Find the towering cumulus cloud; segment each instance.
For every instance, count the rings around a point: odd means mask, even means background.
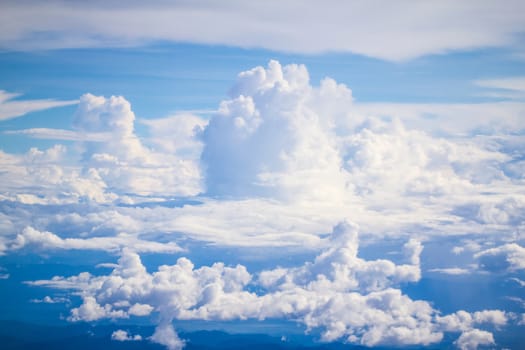
[[[205,165],[207,190],[210,195],[245,197],[249,195],[271,196],[283,199],[298,198],[321,200],[329,198],[333,200],[340,197],[345,188],[345,176],[341,168],[342,164],[335,141],[333,126],[329,119],[331,115],[320,115],[318,109],[312,108],[319,96],[330,94],[331,84],[327,83],[316,89],[309,84],[309,74],[303,65],[290,65],[283,68],[277,61],[271,61],[266,69],[258,67],[240,74],[236,84],[231,90],[231,99],[222,102],[218,114],[213,117],[203,133],[204,149],[201,157]],[[350,90],[344,90],[345,97],[351,100]]]
[[[200,192],[200,172],[197,164],[190,159],[181,159],[174,154],[155,152],[144,145],[134,131],[135,115],[131,109],[130,103],[122,97],[113,97],[107,98],[86,94],[81,97],[79,106],[75,115],[74,128],[83,133],[105,135],[100,142],[86,142],[84,151],[85,165],[97,172],[107,184],[110,190],[120,193],[133,193],[141,195],[161,194],[184,195],[191,195]]]

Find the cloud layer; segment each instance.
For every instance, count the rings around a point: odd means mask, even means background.
[[[86,273],[66,278],[62,277],[32,282],[33,285],[75,290],[82,296],[83,304],[71,310],[70,321],[91,321],[105,318],[118,319],[133,316],[147,316],[154,312],[158,314],[159,324],[150,340],[164,345],[169,349],[181,349],[185,343],[175,334],[171,320],[218,320],[288,318],[304,324],[307,329],[320,329],[322,341],[343,340],[347,342],[372,346],[383,344],[398,345],[425,345],[441,342],[444,331],[463,332],[457,342],[460,348],[470,349],[477,344],[494,343],[491,332],[477,330],[473,325],[488,324],[503,326],[508,322],[504,311],[487,310],[471,314],[464,311],[442,317],[428,302],[410,299],[399,290],[399,284],[418,281],[420,277],[419,256],[423,248],[418,241],[409,241],[405,246],[407,264],[397,265],[388,260],[364,260],[358,257],[358,235],[356,227],[343,221],[332,230],[330,247],[319,254],[313,262],[306,262],[303,266],[260,271],[257,277],[249,273],[244,266],[227,267],[222,263],[196,268],[187,258],[179,258],[174,266],[162,265],[156,272],[148,273],[137,254],[125,249],[115,268],[110,275],[96,276]],[[112,337],[120,340],[132,340],[127,334],[120,332]],[[248,290],[248,286],[260,290],[257,294]]]
[[[370,346],[422,346],[441,343],[447,333],[454,333],[456,347],[469,349],[497,343],[497,330],[519,321],[519,309],[476,308],[443,314],[428,300],[419,300],[403,292],[405,287],[419,284],[424,273],[442,273],[441,277],[502,276],[510,281],[521,281],[525,263],[523,230],[525,222],[523,111],[522,103],[453,106],[425,105],[367,105],[354,102],[351,89],[330,78],[312,84],[306,66],[272,62],[240,73],[226,97],[208,118],[182,113],[160,119],[137,120],[129,101],[121,96],[81,95],[70,129],[9,130],[30,137],[72,141],[43,149],[32,148],[20,155],[0,151],[0,253],[7,255],[73,250],[99,251],[120,256],[109,274],[81,273],[74,276],[27,282],[68,293],[37,300],[48,302],[71,299],[69,293],[81,296],[82,304],[74,304],[67,319],[72,322],[151,317],[157,328],[149,339],[175,350],[185,346],[172,325],[172,320],[202,320],[287,319],[297,322],[324,341],[339,341]],[[183,256],[174,263],[146,269],[141,253],[198,254],[211,243],[213,249],[245,253],[232,265],[219,257],[216,263],[200,265]],[[301,259],[280,267],[271,257],[295,252]],[[116,341],[140,340],[121,328],[111,336]],[[359,245],[378,247],[373,258],[365,258],[359,254]],[[440,254],[439,265],[421,263],[426,251],[428,257]],[[248,263],[265,256],[265,268],[249,269]],[[467,115],[457,126],[450,120]],[[485,117],[471,117],[486,108]],[[511,292],[503,297],[520,300]],[[137,133],[138,123],[146,130]]]
[[[488,0],[472,2],[443,1],[438,4],[403,1],[393,3],[386,1],[357,2],[335,0],[321,3],[294,1],[267,1],[263,4],[246,4],[241,1],[222,3],[204,0],[197,2],[184,1],[175,3],[159,1],[145,5],[136,1],[124,6],[116,1],[84,3],[55,1],[43,3],[35,2],[2,1],[0,21],[4,24],[0,39],[0,47],[7,49],[46,49],[80,47],[135,46],[160,41],[207,44],[218,44],[241,47],[256,47],[280,51],[306,53],[333,52],[350,52],[390,60],[404,60],[430,54],[490,47],[514,47],[519,43],[519,35],[525,31],[522,1],[509,1],[502,7],[500,2]]]

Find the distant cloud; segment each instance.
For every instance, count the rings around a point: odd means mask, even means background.
[[[427,271],[432,272],[434,272],[446,274],[451,275],[461,275],[470,273],[470,270],[462,268],[455,267],[453,268],[434,268]]]
[[[110,133],[85,133],[72,130],[57,129],[45,128],[30,128],[32,129],[13,130],[5,131],[4,134],[19,135],[25,135],[33,138],[40,139],[58,140],[71,141],[80,141],[101,142],[108,141],[112,137]]]
[[[481,251],[474,256],[479,260],[481,268],[490,271],[510,271],[525,270],[525,248],[515,243],[511,243]]]
[[[478,80],[474,82],[476,85],[489,89],[484,95],[491,97],[501,98],[508,99],[525,99],[525,77],[521,76],[512,76],[514,77],[509,77],[493,79],[486,79]]]
[[[520,39],[519,35],[525,31],[523,2],[510,0],[503,6],[497,1],[458,2],[449,0],[437,3],[404,1],[397,2],[383,1],[360,2],[335,0],[316,3],[269,1],[248,4],[238,1],[224,3],[204,0],[197,2],[133,2],[125,6],[118,2],[73,2],[3,1],[0,13],[0,21],[3,25],[0,41],[0,48],[21,50],[113,46],[135,46],[164,41],[264,48],[272,50],[298,53],[349,52],[390,60],[406,60],[425,55],[490,47],[516,47]]]
[[[0,90],[0,121],[11,119],[23,116],[29,113],[41,110],[77,104],[79,100],[67,101],[59,101],[51,99],[27,100],[12,100],[21,95],[14,93],[9,93],[3,90]]]
[[[314,260],[295,267],[264,270],[257,275],[250,274],[244,266],[227,267],[221,262],[197,268],[188,258],[178,258],[176,265],[162,265],[156,272],[148,273],[138,254],[124,249],[117,265],[110,274],[97,276],[85,273],[69,277],[55,277],[50,280],[28,282],[32,285],[82,292],[83,304],[71,310],[69,321],[92,321],[104,318],[116,319],[155,312],[158,325],[150,339],[171,349],[181,349],[184,345],[172,326],[172,320],[218,320],[282,318],[291,319],[304,323],[308,329],[320,329],[323,342],[344,339],[351,343],[369,346],[382,345],[426,345],[441,342],[444,332],[463,332],[457,342],[461,346],[489,341],[493,334],[472,328],[483,325],[504,326],[508,321],[506,313],[499,310],[485,310],[473,313],[463,311],[443,316],[426,301],[412,299],[399,290],[400,283],[415,282],[420,278],[419,256],[423,248],[418,241],[412,240],[405,244],[405,258],[408,263],[397,265],[386,259],[366,260],[358,257],[359,240],[356,227],[349,223],[343,222],[334,227],[330,237],[331,245],[320,252]],[[123,339],[129,339],[128,335],[121,332],[117,336]],[[259,290],[257,294],[248,290],[248,285]]]
[[[54,297],[46,296],[42,299],[35,299],[29,300],[33,303],[44,303],[48,304],[65,303],[69,304],[70,303],[70,299],[69,298],[61,297]]]
[[[460,350],[474,350],[478,349],[480,345],[494,345],[495,343],[493,335],[489,332],[476,329],[472,329],[461,334],[459,338],[455,343]]]
[[[111,336],[112,341],[113,340],[120,341],[139,341],[143,338],[139,335],[132,335],[127,332],[127,331],[118,329],[120,330],[118,330],[114,331]]]
[[[113,251],[118,251],[124,248],[128,248],[138,252],[175,253],[183,250],[175,242],[161,243],[153,241],[146,241],[130,235],[124,234],[108,237],[95,237],[83,239],[79,238],[62,238],[50,232],[42,232],[28,226],[7,245],[9,250],[18,250],[30,246],[36,248],[52,250],[56,249],[73,250],[90,250]],[[138,309],[137,313],[142,313]]]

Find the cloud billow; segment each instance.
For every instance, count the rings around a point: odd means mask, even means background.
[[[479,324],[505,325],[508,317],[500,310],[487,310],[471,314],[467,312],[442,316],[426,301],[412,299],[400,291],[400,284],[419,281],[420,277],[419,256],[423,248],[418,241],[410,241],[405,245],[407,264],[397,265],[388,260],[365,260],[358,257],[358,234],[355,225],[343,221],[334,228],[330,238],[330,248],[323,251],[313,261],[297,267],[264,270],[253,276],[242,264],[230,268],[221,262],[196,268],[188,258],[178,258],[176,265],[161,265],[156,272],[148,273],[138,254],[128,250],[124,250],[115,269],[108,275],[95,276],[85,273],[70,277],[56,277],[50,280],[33,281],[29,284],[59,289],[75,290],[82,296],[83,304],[71,310],[70,321],[92,321],[105,318],[114,319],[157,314],[159,323],[150,340],[164,345],[171,350],[181,349],[184,345],[170,323],[174,320],[220,320],[285,318],[294,320],[305,325],[307,329],[320,329],[323,342],[339,340],[368,346],[385,345],[427,345],[440,342],[445,331],[463,332],[457,342],[463,349],[476,340],[480,343],[493,342],[492,334],[473,327]],[[120,340],[132,340],[125,334],[120,332],[114,336]],[[257,294],[247,289],[250,285],[261,290]],[[483,339],[474,340],[476,334],[484,335]]]

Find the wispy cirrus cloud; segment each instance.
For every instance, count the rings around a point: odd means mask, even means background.
[[[31,129],[13,130],[9,130],[4,132],[5,134],[18,135],[23,135],[37,139],[59,140],[66,141],[81,141],[98,142],[102,142],[110,140],[112,136],[111,133],[91,133],[81,132],[73,130],[62,129],[44,128],[29,128]]]
[[[22,94],[10,93],[0,89],[0,121],[11,119],[23,116],[29,113],[41,110],[77,104],[78,100],[61,101],[52,99],[24,100],[13,100]]]
[[[488,90],[484,94],[485,96],[499,98],[514,100],[520,100],[525,99],[525,76],[514,76],[512,77],[507,77],[492,79],[485,79],[477,80],[473,83]]]

